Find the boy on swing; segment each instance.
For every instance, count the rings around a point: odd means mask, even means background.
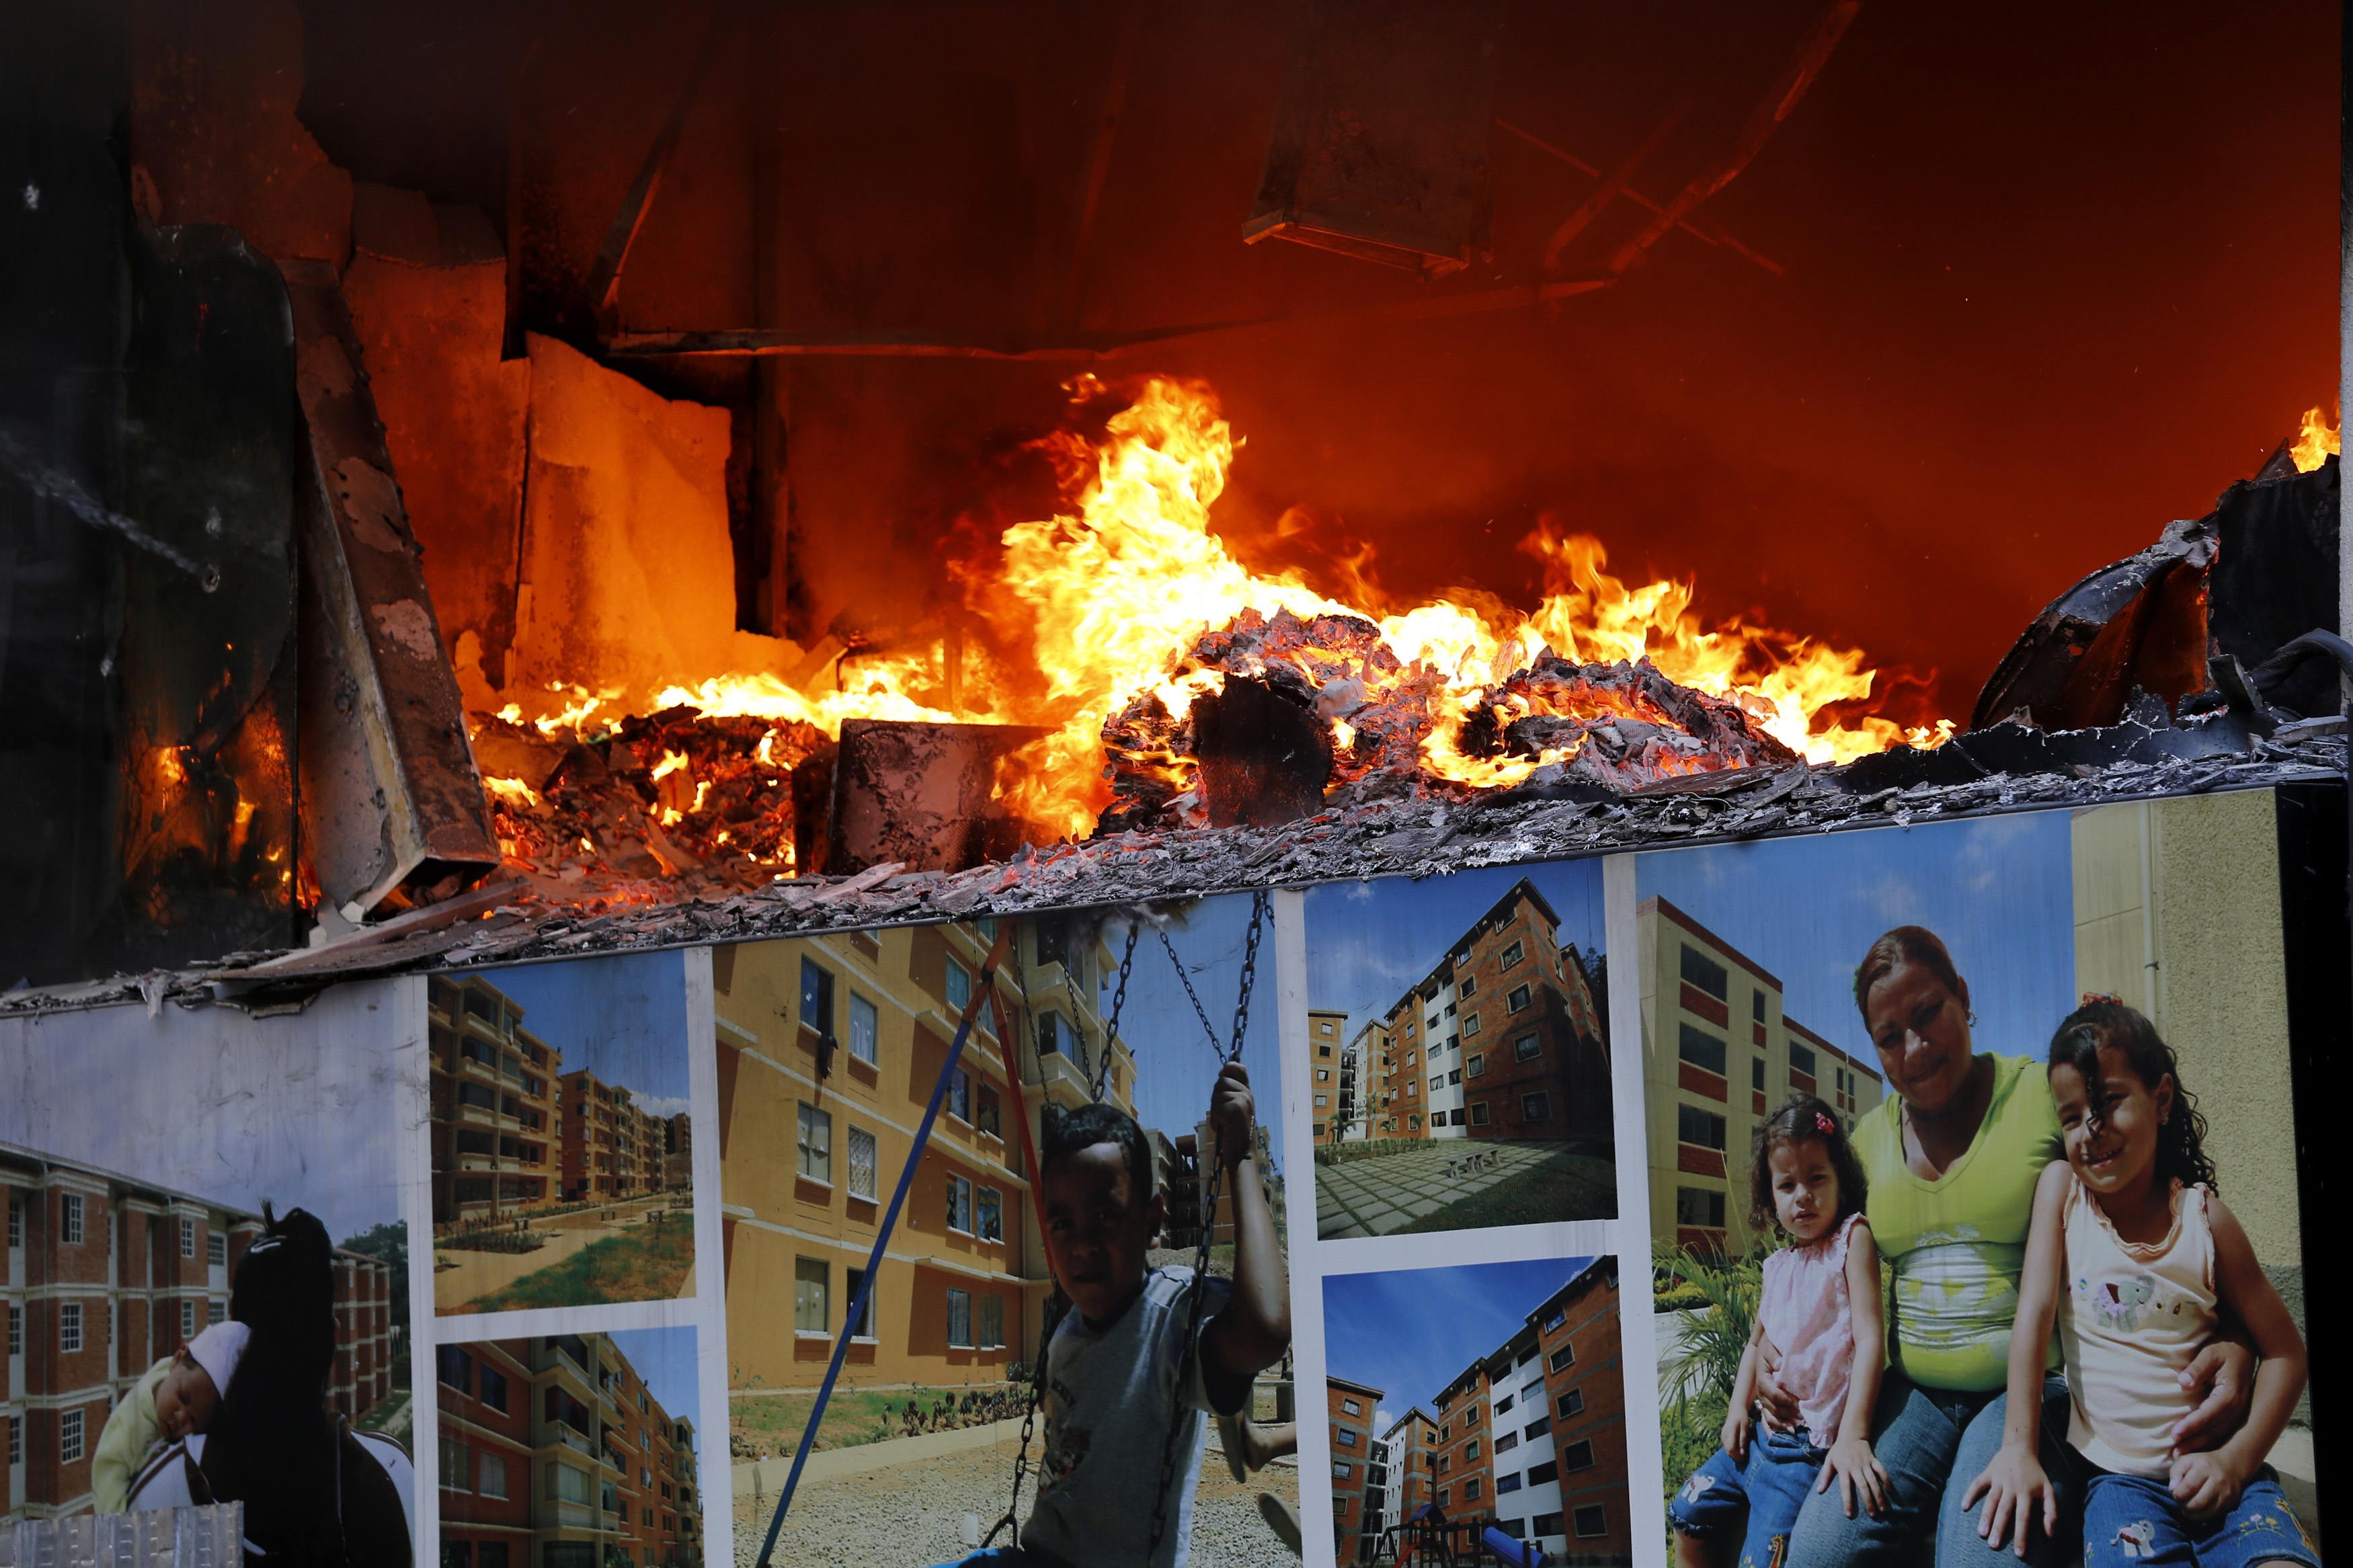
[[[1151,1153],[1141,1129],[1129,1115],[1103,1102],[1045,1119],[1039,1159],[1049,1266],[1071,1304],[1047,1346],[1046,1446],[1034,1507],[1016,1545],[964,1558],[961,1568],[1185,1568],[1207,1414],[1234,1415],[1246,1405],[1255,1373],[1281,1360],[1290,1340],[1287,1275],[1253,1154],[1253,1103],[1247,1070],[1236,1061],[1222,1068],[1213,1091],[1209,1120],[1236,1226],[1233,1280],[1207,1280],[1189,1379],[1179,1387],[1194,1271],[1179,1265],[1147,1270],[1146,1250],[1165,1218],[1165,1196],[1154,1190]],[[1172,1423],[1176,1425],[1175,1462],[1166,1495],[1157,1495]]]

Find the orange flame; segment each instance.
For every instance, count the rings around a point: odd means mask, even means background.
[[[1463,733],[1491,690],[1546,649],[1585,663],[1649,658],[1669,678],[1745,708],[1761,729],[1817,763],[1841,762],[1904,742],[1936,744],[1952,726],[1908,732],[1884,718],[1839,719],[1873,695],[1876,678],[1862,652],[1736,620],[1707,629],[1694,611],[1694,585],[1669,579],[1632,587],[1603,571],[1607,555],[1597,539],[1541,530],[1523,545],[1545,564],[1545,597],[1534,612],[1516,611],[1491,595],[1459,590],[1392,613],[1324,597],[1295,572],[1258,573],[1241,564],[1212,529],[1210,516],[1240,444],[1206,384],[1152,376],[1110,420],[1099,445],[1067,431],[1038,443],[1076,495],[1073,510],[1005,529],[1002,563],[991,573],[957,563],[970,612],[991,624],[1004,647],[1028,648],[1034,677],[1022,679],[966,653],[957,711],[943,707],[948,673],[929,656],[898,655],[849,661],[833,691],[804,691],[772,672],[742,672],[670,686],[650,695],[652,706],[808,725],[832,738],[849,718],[1046,724],[1052,732],[1010,759],[998,782],[999,798],[1031,823],[1071,837],[1087,834],[1111,795],[1104,782],[1104,720],[1149,692],[1176,719],[1224,677],[1188,664],[1194,642],[1243,615],[1348,616],[1372,622],[1394,663],[1312,649],[1293,659],[1315,681],[1361,679],[1374,700],[1411,689],[1426,694],[1431,722],[1420,743],[1424,765],[1439,777],[1482,787],[1516,784],[1546,760],[1467,754]],[[553,690],[552,710],[531,721],[544,733],[617,709],[620,694],[577,685]],[[1103,384],[1087,375],[1071,384],[1074,404],[1102,398]],[[1325,715],[1342,748],[1356,739],[1346,713]],[[1189,758],[1155,755],[1179,783],[1190,781]],[[501,716],[522,722],[520,703]]]
[[[2299,472],[2311,472],[2319,468],[2327,457],[2339,454],[2341,449],[2339,426],[2327,418],[2321,406],[2314,405],[2304,413],[2300,429],[2290,448],[2290,458]]]

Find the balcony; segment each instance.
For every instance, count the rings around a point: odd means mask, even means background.
[[[548,1421],[543,1418],[534,1423],[534,1447],[542,1450],[557,1447],[568,1449],[588,1458],[597,1459],[602,1458],[595,1444],[586,1436],[561,1421]]]

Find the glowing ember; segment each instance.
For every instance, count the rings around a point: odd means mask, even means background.
[[[528,718],[520,700],[498,715],[514,731],[564,739],[630,707],[759,722],[739,764],[774,781],[852,718],[1031,724],[1051,731],[1008,761],[997,784],[1007,809],[1049,834],[1084,836],[1113,799],[1108,775],[1154,778],[1154,793],[1173,799],[1193,784],[1188,710],[1234,674],[1276,680],[1314,710],[1335,742],[1335,786],[1410,767],[1406,786],[1508,786],[1576,757],[1608,727],[1609,776],[1752,764],[1791,753],[1834,763],[1907,741],[1934,745],[1952,726],[1913,731],[1865,711],[1879,684],[1863,654],[1736,619],[1708,627],[1693,610],[1694,585],[1668,579],[1634,587],[1609,574],[1598,540],[1542,531],[1523,544],[1544,566],[1544,597],[1531,613],[1472,592],[1396,606],[1353,572],[1354,605],[1324,596],[1295,573],[1257,573],[1239,562],[1210,525],[1238,442],[1206,385],[1155,376],[1141,383],[1095,442],[1067,429],[1035,444],[1054,467],[1071,510],[1003,531],[1000,556],[949,563],[970,612],[995,633],[991,653],[901,654],[844,660],[835,690],[805,690],[767,671],[715,676],[639,694],[560,686]],[[668,747],[645,760],[648,816],[657,828],[695,829],[704,849],[778,864],[773,832],[747,851],[740,817],[726,839],[705,810],[709,768]],[[1713,700],[1709,721],[1723,742],[1667,744],[1629,737],[1676,730],[1677,719],[1644,700],[1643,667]],[[1071,384],[1074,405],[1101,404],[1106,388],[1084,375]],[[499,789],[500,805],[536,805]]]
[[[2298,472],[2311,472],[2319,468],[2327,457],[2340,454],[2340,427],[2327,420],[2321,406],[2314,405],[2304,414],[2300,429],[2290,448],[2290,456]]]

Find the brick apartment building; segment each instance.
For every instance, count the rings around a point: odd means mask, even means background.
[[[1336,1542],[1341,1563],[1372,1563],[1384,1535],[1434,1499],[1439,1423],[1430,1413],[1417,1406],[1391,1425],[1377,1440],[1366,1489],[1363,1529],[1353,1561],[1348,1555],[1349,1544],[1345,1539]]]
[[[206,1327],[227,1319],[235,1265],[263,1227],[259,1215],[7,1145],[0,1145],[0,1198],[5,1198],[5,1384],[0,1387],[0,1520],[85,1512],[90,1506],[90,1459],[109,1413],[147,1369]],[[356,1418],[393,1394],[393,1369],[399,1349],[387,1264],[341,1250],[333,1258],[338,1345],[330,1381],[335,1406]]]
[[[1356,1037],[1366,1098],[1358,1113],[1372,1138],[1482,1138],[1549,1140],[1610,1133],[1612,1122],[1606,1025],[1606,972],[1602,960],[1557,942],[1558,916],[1530,881],[1523,878],[1455,942],[1440,963]],[[1359,1136],[1344,1129],[1326,1142]]]
[[[1338,1141],[1338,1129],[1345,1126],[1355,1114],[1354,1098],[1356,1086],[1350,1069],[1351,1059],[1345,1043],[1347,1015],[1343,1011],[1311,1009],[1308,1014],[1311,1066],[1314,1136],[1315,1142]]]
[[[1008,1050],[985,1004],[923,1158],[863,1322],[848,1322],[880,1217],[906,1159],[960,1015],[997,933],[994,921],[720,946],[713,949],[725,1276],[734,1375],[748,1387],[807,1387],[819,1382],[838,1334],[851,1332],[847,1373],[854,1383],[935,1385],[1001,1382],[1008,1363],[1035,1354],[1050,1282],[1019,1151]],[[1106,1044],[1094,997],[1109,953],[1081,927],[1044,919],[1021,922],[1016,938],[1030,1015],[1022,1022],[1023,986],[1007,973],[996,981],[1008,1017],[1030,1037],[1015,1051],[1034,1138],[1044,1103],[1085,1104]],[[1107,1099],[1132,1111],[1135,1066],[1124,1042],[1111,1040]],[[1177,1140],[1154,1139],[1160,1163],[1174,1166]]]
[[[1535,1542],[1556,1564],[1630,1564],[1633,1535],[1629,1498],[1617,1259],[1598,1258],[1535,1308],[1508,1342],[1471,1363],[1437,1397],[1437,1433],[1431,1454],[1434,1500],[1451,1521],[1488,1521],[1514,1539]]]
[[[640,1110],[628,1089],[584,1069],[563,1070],[561,1050],[523,1026],[524,1009],[484,977],[434,976],[427,982],[435,1225],[526,1212],[563,1202],[620,1200],[691,1186],[691,1161],[671,1158],[691,1148],[686,1113],[663,1118]]]
[[[666,1190],[668,1172],[669,1120],[639,1109],[627,1087],[607,1081],[585,1068],[561,1075],[563,1115],[560,1188],[565,1200],[622,1199]]]
[[[445,1345],[438,1350],[441,1568],[599,1568],[613,1550],[640,1568],[689,1568],[702,1562],[703,1533],[691,1421],[666,1412],[609,1337],[591,1333]]]
[[[1873,1068],[1782,1012],[1782,982],[1668,900],[1653,897],[1638,906],[1638,929],[1653,1235],[1701,1251],[1741,1251],[1748,1243],[1745,1172],[1756,1128],[1792,1092],[1815,1094],[1832,1104],[1849,1126],[1881,1101],[1883,1088]]]
[[[1384,1391],[1338,1377],[1327,1377],[1327,1408],[1332,1465],[1331,1487],[1334,1535],[1341,1563],[1351,1563],[1359,1560],[1352,1554],[1366,1531],[1368,1518],[1377,1518],[1377,1503],[1368,1503],[1367,1489],[1378,1443],[1374,1422]]]

